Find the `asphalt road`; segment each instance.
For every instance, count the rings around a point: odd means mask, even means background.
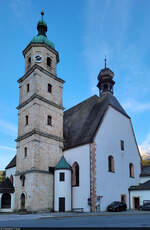
[[[134,215],[119,215],[99,216],[95,216],[65,217],[42,217],[38,219],[34,218],[30,218],[23,216],[16,219],[14,218],[7,220],[0,220],[0,227],[52,227],[150,227],[150,214],[138,214]]]

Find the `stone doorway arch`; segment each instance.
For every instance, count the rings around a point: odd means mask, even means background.
[[[20,208],[23,209],[25,209],[25,195],[26,194],[22,193],[20,199],[21,204],[20,202]]]
[[[7,209],[11,208],[11,195],[9,193],[5,193],[2,195],[1,202],[1,208],[3,209]]]

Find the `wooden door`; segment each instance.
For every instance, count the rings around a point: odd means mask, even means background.
[[[138,209],[139,208],[140,202],[139,197],[134,197],[134,209]]]
[[[59,197],[59,212],[65,212],[65,197]]]
[[[21,208],[22,210],[25,209],[25,196],[22,192],[21,197]]]

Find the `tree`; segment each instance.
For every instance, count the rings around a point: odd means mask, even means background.
[[[2,183],[5,179],[5,171],[0,171],[0,183]]]

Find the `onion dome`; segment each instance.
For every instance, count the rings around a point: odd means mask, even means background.
[[[43,19],[44,12],[42,10],[41,14],[42,18],[37,24],[38,35],[34,37],[33,38],[31,41],[33,43],[44,43],[51,47],[51,48],[55,49],[55,47],[53,43],[49,40],[48,39],[46,33],[48,29],[47,25],[45,21]]]
[[[105,61],[105,68],[101,70],[98,76],[98,81],[99,81],[97,85],[98,89],[99,87],[100,96],[104,96],[102,95],[108,92],[112,93],[113,95],[113,87],[115,83],[114,79],[113,81],[114,74],[110,69],[106,67],[106,59],[104,59]]]
[[[105,68],[101,70],[98,76],[98,80],[100,80],[102,78],[110,77],[112,80],[114,76],[114,74],[109,68]]]
[[[43,35],[38,35],[34,37],[33,38],[31,41],[33,43],[44,43],[51,47],[51,48],[55,49],[55,48],[54,44]]]

